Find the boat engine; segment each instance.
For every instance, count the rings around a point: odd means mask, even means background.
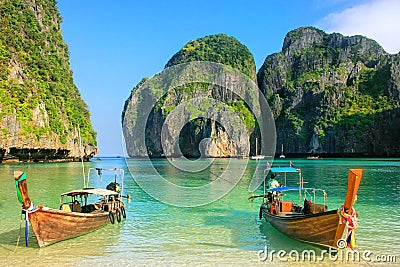
[[[114,191],[118,193],[122,190],[121,189],[119,183],[115,182],[112,182],[106,186],[106,189]]]

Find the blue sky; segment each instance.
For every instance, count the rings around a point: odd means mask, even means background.
[[[69,47],[71,68],[74,74],[74,80],[90,110],[94,127],[98,134],[99,156],[123,155],[121,125],[121,114],[124,104],[132,89],[142,78],[151,77],[162,70],[169,59],[189,41],[213,34],[224,33],[236,38],[250,50],[254,56],[258,71],[267,55],[280,51],[286,33],[301,26],[315,26],[329,33],[334,31],[348,35],[361,34],[376,40],[390,53],[398,53],[400,49],[400,31],[398,15],[400,11],[400,0],[295,0],[241,1],[237,0],[225,1],[211,0],[185,1],[143,1],[59,0],[57,6],[63,19],[62,30],[64,39]]]

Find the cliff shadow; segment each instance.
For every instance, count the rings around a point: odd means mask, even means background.
[[[338,152],[351,155],[352,154],[358,154],[366,156],[391,157],[396,157],[400,156],[400,143],[398,138],[400,135],[400,108],[384,111],[379,113],[371,114],[363,114],[357,113],[344,118],[332,127],[332,130],[328,131],[325,142],[326,149],[325,150],[332,153]]]

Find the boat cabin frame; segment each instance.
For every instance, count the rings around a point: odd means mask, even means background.
[[[88,188],[90,189],[75,190],[61,194],[60,203],[60,209],[66,211],[85,213],[100,212],[114,212],[119,209],[121,209],[121,195],[114,191],[105,189],[97,188]],[[90,196],[99,197],[99,200],[93,203],[88,201]]]
[[[269,173],[265,177],[263,184],[264,193],[263,196],[263,202],[269,205],[271,213],[274,212],[275,215],[293,215],[300,214],[302,215],[306,213],[313,214],[324,212],[328,210],[327,203],[328,205],[327,192],[323,189],[308,187],[304,187],[304,184],[309,183],[304,181],[304,177],[301,170],[293,167],[273,167],[265,170],[265,173]],[[280,187],[274,188],[267,188],[267,181],[272,174],[275,174],[276,176],[283,175],[283,183]],[[299,200],[298,204],[293,201],[285,201],[285,196],[284,192],[288,192],[290,191],[298,191],[299,196]],[[288,186],[287,184],[288,174],[298,174],[298,186]],[[317,204],[317,193],[321,191],[323,198],[323,204]],[[308,195],[311,196],[312,202],[305,202]],[[311,205],[309,209],[304,206]]]
[[[86,178],[84,175],[84,188],[81,190],[75,190],[61,194],[60,203],[60,209],[66,211],[87,213],[98,212],[114,212],[121,209],[123,202],[122,202],[124,179],[124,170],[117,168],[89,168]],[[97,171],[100,183],[100,188],[89,188],[91,174]],[[107,189],[103,189],[103,172],[105,171],[114,175],[113,180],[107,187]],[[89,197],[93,195],[99,197],[98,201],[91,203],[88,201]],[[119,187],[112,190],[108,187],[112,184]]]

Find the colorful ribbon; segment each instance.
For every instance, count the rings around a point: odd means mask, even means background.
[[[20,203],[23,204],[22,199],[22,198],[19,188],[18,189],[19,182],[23,182],[21,181],[26,180],[26,173],[24,172],[18,180],[15,180],[16,187],[17,197]]]
[[[341,224],[345,223],[347,229],[347,233],[345,239],[347,243],[347,247],[353,249],[354,246],[356,246],[356,229],[358,226],[358,219],[357,214],[354,208],[355,207],[352,207],[351,212],[351,214],[345,212],[344,208],[344,204],[339,208],[338,212],[339,216],[339,223]]]

